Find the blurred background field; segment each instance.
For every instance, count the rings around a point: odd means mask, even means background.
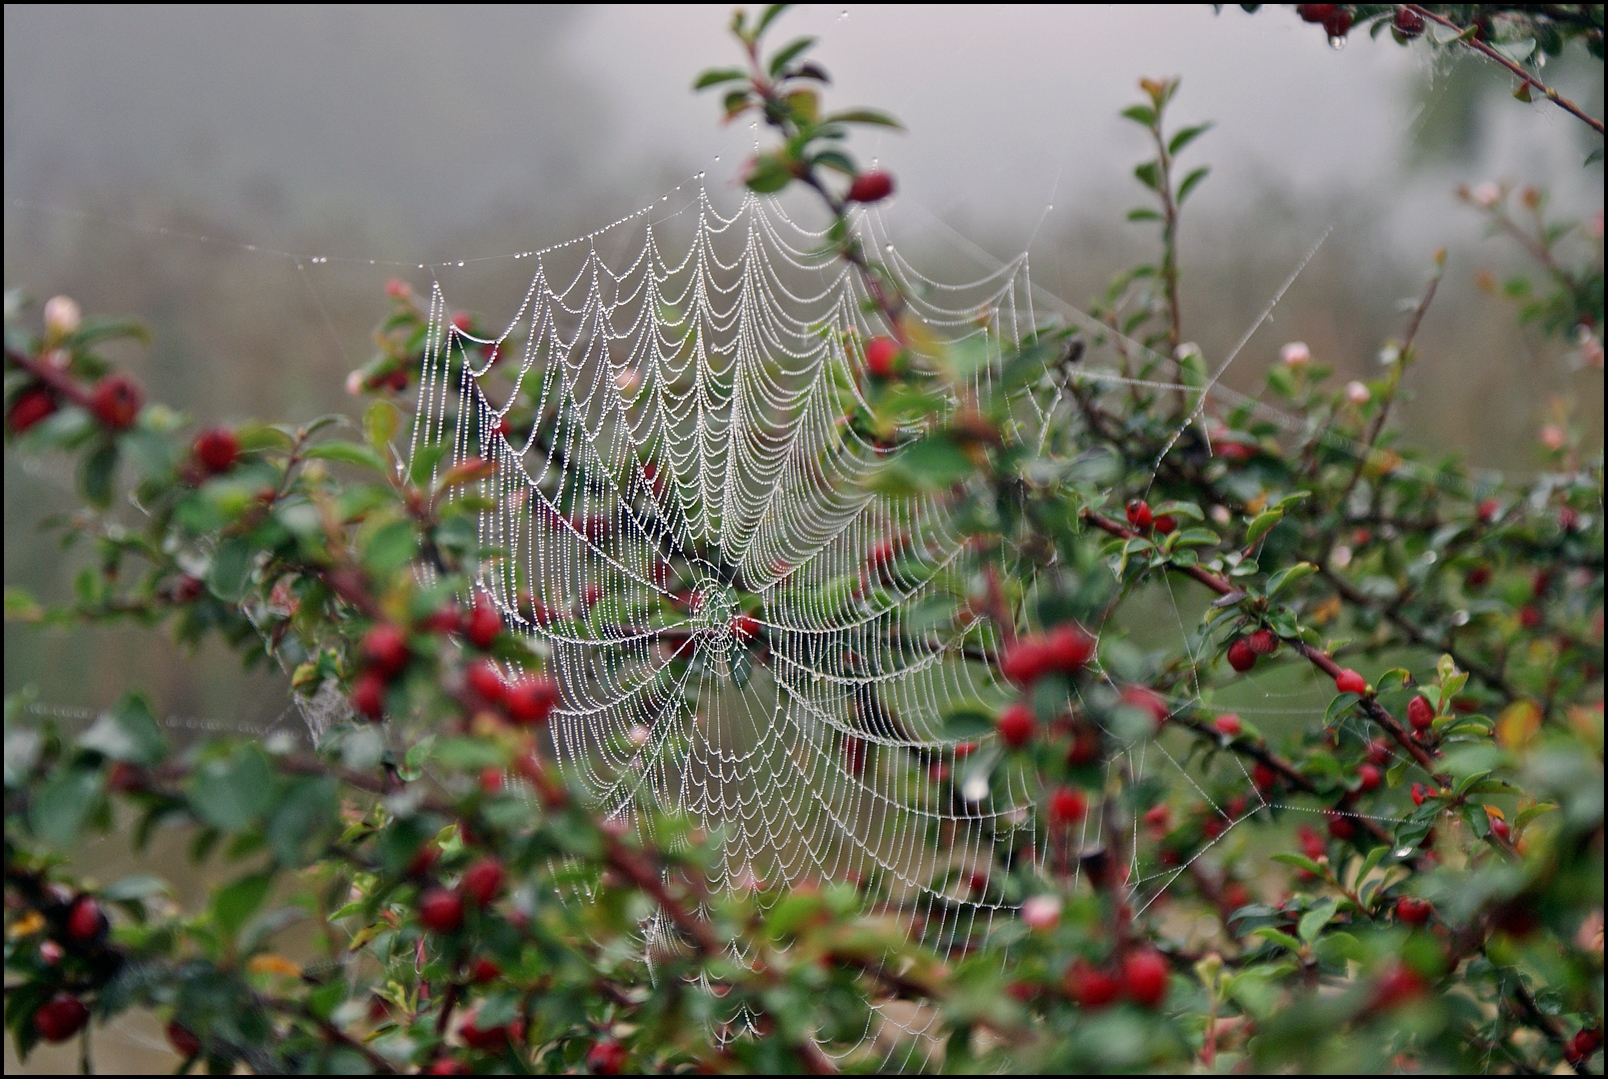
[[[753,130],[716,124],[714,104],[687,91],[694,71],[725,59],[727,8],[6,8],[5,16],[5,284],[36,299],[70,293],[91,313],[137,316],[154,330],[153,347],[128,359],[153,396],[201,417],[300,419],[352,407],[342,381],[369,353],[368,331],[384,315],[387,278],[431,285],[418,263],[470,262],[441,276],[450,302],[504,320],[529,280],[529,264],[496,257],[590,233],[706,172],[712,196],[735,206],[734,175],[753,148]],[[1330,237],[1224,381],[1253,394],[1284,341],[1302,340],[1346,378],[1368,376],[1383,340],[1400,329],[1399,301],[1420,289],[1437,247],[1448,249],[1448,277],[1419,337],[1423,353],[1399,416],[1415,446],[1460,452],[1474,465],[1528,475],[1536,469],[1535,432],[1562,399],[1596,448],[1602,444],[1602,371],[1572,367],[1567,347],[1516,326],[1512,309],[1475,287],[1481,270],[1501,276],[1529,267],[1452,190],[1486,181],[1546,184],[1557,216],[1602,220],[1602,164],[1580,167],[1593,144],[1583,126],[1550,106],[1513,101],[1509,76],[1472,58],[1431,61],[1426,50],[1356,36],[1339,52],[1287,9],[1137,8],[800,8],[786,29],[818,34],[838,102],[886,106],[909,133],[866,136],[858,151],[899,177],[889,219],[908,257],[937,278],[967,278],[1028,250],[1035,284],[1080,309],[1118,272],[1152,252],[1155,228],[1122,219],[1141,200],[1130,170],[1145,154],[1142,131],[1117,117],[1141,76],[1183,76],[1177,119],[1217,123],[1190,151],[1214,173],[1189,203],[1182,234],[1185,334],[1219,362],[1321,233]],[[205,649],[194,658],[137,629],[49,633],[5,626],[5,691],[32,687],[38,707],[76,726],[132,683],[146,688],[177,734],[217,726],[296,729],[281,675],[247,674]],[[78,564],[36,530],[40,518],[68,507],[71,475],[5,458],[5,579],[49,598],[65,594]],[[1548,80],[1595,115],[1603,114],[1602,65],[1579,51],[1548,66]],[[123,1034],[129,1056],[104,1059],[133,1071],[171,1066],[154,1027]],[[122,845],[108,838],[80,856],[112,877],[130,870],[104,854]],[[35,1071],[72,1065],[58,1050],[32,1059]]]

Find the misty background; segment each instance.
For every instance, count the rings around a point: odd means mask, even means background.
[[[7,7],[4,14],[4,283],[38,301],[66,292],[90,313],[138,316],[155,332],[151,349],[120,352],[151,393],[199,417],[300,419],[357,406],[341,389],[346,373],[366,360],[392,275],[427,290],[434,275],[417,265],[472,264],[439,272],[449,303],[504,321],[529,282],[529,263],[494,257],[546,246],[602,227],[705,173],[712,198],[729,209],[741,196],[732,179],[756,145],[751,125],[718,123],[718,95],[689,92],[697,71],[740,59],[726,29],[730,7]],[[1423,352],[1399,415],[1414,445],[1460,452],[1476,465],[1527,474],[1538,467],[1533,435],[1560,397],[1601,446],[1602,372],[1570,370],[1567,346],[1516,326],[1512,309],[1474,289],[1475,273],[1529,268],[1510,242],[1487,237],[1480,216],[1452,196],[1455,186],[1491,180],[1547,186],[1553,214],[1580,219],[1602,211],[1603,167],[1581,163],[1601,140],[1555,106],[1513,101],[1510,75],[1469,55],[1441,56],[1356,32],[1339,52],[1286,6],[1248,15],[1237,7],[874,7],[804,6],[781,19],[771,36],[818,35],[815,55],[833,75],[828,105],[881,107],[902,119],[907,132],[857,131],[850,148],[898,177],[888,218],[905,254],[935,278],[964,279],[1027,250],[1035,285],[1084,310],[1114,274],[1154,253],[1157,227],[1122,219],[1146,198],[1131,171],[1149,152],[1144,131],[1117,113],[1139,99],[1139,77],[1182,76],[1170,123],[1216,122],[1184,155],[1214,170],[1188,204],[1181,233],[1185,336],[1220,361],[1320,234],[1331,235],[1225,379],[1252,393],[1283,342],[1300,339],[1347,377],[1369,376],[1382,341],[1402,328],[1399,301],[1420,291],[1438,247],[1448,248],[1448,276],[1418,338]],[[241,674],[220,652],[186,658],[156,634],[108,629],[50,633],[5,626],[5,691],[34,687],[37,706],[70,720],[108,705],[132,680],[150,692],[160,714],[256,729],[293,721],[282,676]],[[50,598],[65,596],[76,563],[35,525],[72,502],[66,464],[5,457],[5,580]],[[1603,66],[1580,50],[1548,65],[1546,79],[1595,115],[1603,115]],[[138,1031],[126,1034],[129,1070],[171,1065],[165,1048],[142,1055]]]

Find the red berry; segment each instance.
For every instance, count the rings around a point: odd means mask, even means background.
[[[466,311],[457,311],[451,317],[451,324],[453,328],[461,332],[467,332],[471,330],[473,325],[473,318],[472,314]]]
[[[66,924],[67,935],[74,941],[86,944],[96,942],[102,938],[108,929],[107,917],[96,900],[86,895],[76,900],[69,911]]]
[[[1366,680],[1356,671],[1352,669],[1343,669],[1335,678],[1336,689],[1342,693],[1353,693],[1359,695],[1366,695],[1368,687]]]
[[[1227,650],[1227,658],[1230,665],[1235,671],[1242,673],[1247,672],[1255,666],[1258,657],[1248,640],[1243,637],[1234,641]]]
[[[1492,818],[1490,821],[1491,832],[1501,840],[1508,841],[1511,836],[1511,827],[1503,818]]]
[[[362,644],[363,657],[367,667],[388,681],[393,679],[405,669],[411,657],[405,634],[399,627],[389,623],[381,623],[371,628],[364,637]]]
[[[1519,611],[1519,620],[1522,627],[1528,630],[1533,630],[1541,626],[1543,622],[1543,617],[1539,609],[1532,605],[1526,605]]]
[[[759,620],[748,614],[742,614],[733,618],[730,628],[734,636],[741,641],[747,641],[757,636],[761,628]]]
[[[240,449],[239,440],[235,432],[227,428],[218,427],[202,432],[195,441],[193,451],[196,458],[207,472],[215,475],[229,471],[237,461]]]
[[[1278,776],[1276,772],[1265,764],[1259,762],[1252,767],[1252,782],[1258,788],[1264,790],[1272,788],[1278,781]]]
[[[553,680],[545,675],[519,680],[507,686],[503,705],[512,719],[523,726],[545,722],[558,700],[558,689]]]
[[[1101,743],[1098,731],[1090,725],[1080,725],[1073,734],[1073,741],[1067,756],[1067,765],[1074,767],[1086,766],[1100,760]]]
[[[14,398],[7,417],[7,423],[13,435],[20,435],[55,412],[57,408],[55,397],[49,390],[39,386],[35,386],[22,391]]]
[[[421,845],[405,871],[408,877],[416,879],[422,879],[431,871],[440,858],[440,848],[429,841]]]
[[[1415,38],[1423,33],[1425,27],[1425,23],[1421,15],[1405,6],[1397,8],[1393,22],[1395,30],[1404,38]]]
[[[1359,781],[1359,791],[1370,792],[1377,789],[1380,785],[1382,780],[1382,774],[1379,768],[1372,764],[1362,764],[1358,769],[1357,773]]]
[[[1166,514],[1154,517],[1153,528],[1155,532],[1161,535],[1166,535],[1171,533],[1177,529],[1177,522],[1176,517]]]
[[[892,193],[894,186],[892,176],[882,171],[873,171],[857,175],[846,194],[846,199],[851,202],[872,203],[882,200]]]
[[[41,1038],[48,1042],[57,1043],[65,1041],[79,1032],[88,1022],[89,1010],[78,998],[66,993],[59,993],[35,1010],[33,1018],[35,1029]]]
[[[1338,10],[1329,18],[1323,21],[1324,29],[1331,39],[1336,38],[1344,38],[1353,23],[1353,16],[1348,11]]]
[[[1145,500],[1133,500],[1126,505],[1126,515],[1131,527],[1139,531],[1145,531],[1151,528],[1153,521],[1152,510]]]
[[[625,1047],[613,1039],[602,1039],[592,1045],[586,1055],[586,1066],[593,1074],[606,1075],[620,1074],[627,1061],[628,1053]]]
[[[490,904],[502,891],[506,878],[505,870],[495,858],[484,858],[470,865],[463,875],[460,885],[461,892],[477,906],[484,907]]]
[[[1419,996],[1426,990],[1427,986],[1421,977],[1414,971],[1406,967],[1396,967],[1384,975],[1376,985],[1372,1005],[1376,1010],[1388,1010]]]
[[[470,1067],[466,1064],[453,1058],[443,1057],[432,1062],[425,1070],[425,1074],[458,1075],[472,1074]]]
[[[456,893],[438,887],[429,889],[421,895],[418,906],[420,922],[428,931],[438,934],[452,933],[462,926],[464,917],[464,907],[462,899]]]
[[[353,684],[350,693],[350,702],[354,710],[366,719],[377,722],[383,717],[386,700],[386,683],[380,675],[372,671],[367,671],[358,677]]]
[[[61,945],[54,940],[46,939],[39,944],[39,955],[42,962],[48,966],[57,966],[65,957],[65,951]]]
[[[494,794],[503,788],[503,770],[495,765],[489,765],[481,769],[478,781],[481,791],[487,794]]]
[[[1069,997],[1081,1007],[1092,1010],[1107,1007],[1122,995],[1122,983],[1117,977],[1092,966],[1082,959],[1077,959],[1068,970],[1064,984]]]
[[[1082,819],[1087,809],[1087,800],[1081,791],[1068,787],[1061,787],[1052,792],[1049,799],[1049,820],[1054,825],[1070,825]]]
[[[1031,685],[1051,669],[1051,658],[1045,639],[1034,635],[1027,635],[1018,638],[1006,651],[1001,660],[1000,669],[1007,679],[1024,688]]]
[[[1414,783],[1411,788],[1410,793],[1411,798],[1415,806],[1421,806],[1426,798],[1432,796],[1434,792],[1419,783]]]
[[[420,628],[431,632],[446,633],[460,632],[463,621],[456,603],[449,601],[421,621]]]
[[[867,371],[876,378],[885,380],[894,378],[898,373],[898,361],[903,351],[900,345],[894,339],[884,336],[878,336],[869,341],[865,348],[865,362]]]
[[[1328,830],[1334,838],[1343,841],[1351,841],[1357,833],[1357,826],[1352,818],[1345,816],[1336,815],[1329,818],[1328,825]]]
[[[1148,949],[1128,953],[1123,960],[1122,967],[1127,995],[1142,1007],[1157,1008],[1166,998],[1168,986],[1168,967],[1166,961],[1158,952]]]
[[[500,672],[493,661],[485,658],[470,664],[466,673],[467,686],[477,695],[489,703],[496,705],[503,701],[507,686]]]
[[[1170,709],[1165,700],[1153,690],[1142,686],[1130,685],[1123,688],[1119,696],[1120,703],[1125,706],[1142,710],[1149,714],[1158,732],[1170,716]]]
[[[1006,708],[997,718],[997,727],[1002,741],[1009,747],[1015,749],[1025,746],[1032,738],[1036,729],[1036,719],[1031,709],[1025,703],[1017,702]]]
[[[496,980],[503,974],[499,965],[489,958],[481,957],[473,965],[471,969],[471,977],[477,984],[485,984]]]
[[[100,423],[107,428],[114,431],[126,430],[134,424],[143,403],[143,391],[138,383],[127,375],[116,374],[103,377],[91,391],[91,411]]]
[[[1409,701],[1407,708],[1407,716],[1412,727],[1417,730],[1427,730],[1432,726],[1434,718],[1434,708],[1427,699],[1422,696],[1416,696]]]
[[[1304,854],[1310,859],[1315,861],[1323,857],[1326,852],[1326,843],[1318,833],[1308,826],[1303,825],[1298,828],[1297,837]]]
[[[1164,834],[1170,829],[1170,811],[1167,803],[1159,803],[1145,812],[1143,819],[1149,827],[1159,834]]]
[[[1397,918],[1404,923],[1415,926],[1422,926],[1430,919],[1433,909],[1431,904],[1424,900],[1412,897],[1402,897],[1398,902],[1396,908]]]
[[[1479,521],[1484,524],[1489,524],[1495,521],[1501,514],[1501,505],[1496,498],[1488,498],[1481,501],[1477,507],[1476,514]]]
[[[170,1044],[178,1055],[186,1060],[199,1055],[202,1049],[202,1042],[193,1032],[176,1020],[172,1020],[165,1026],[165,1033]]]
[[[459,1030],[459,1034],[463,1041],[472,1048],[483,1051],[493,1051],[502,1049],[510,1040],[518,1040],[523,1038],[523,1022],[516,1020],[508,1024],[485,1027],[479,1027],[476,1016],[470,1016]]]
[[[1049,667],[1063,673],[1072,674],[1082,669],[1093,655],[1096,643],[1076,625],[1066,624],[1054,628],[1048,635],[1044,644],[1045,659]]]
[[[1309,23],[1322,23],[1332,18],[1338,10],[1339,5],[1329,4],[1305,4],[1296,6],[1302,20]]]
[[[1238,737],[1242,731],[1242,722],[1236,713],[1224,713],[1216,718],[1214,725],[1217,731],[1221,734],[1231,738]]]
[[[1263,628],[1249,635],[1246,640],[1252,652],[1259,656],[1272,654],[1278,647],[1278,639],[1271,630]]]
[[[503,628],[502,619],[494,603],[487,597],[481,596],[477,600],[467,620],[464,632],[471,644],[480,649],[489,649]]]
[[[1382,739],[1376,739],[1369,744],[1367,758],[1369,763],[1378,766],[1385,766],[1393,759],[1394,753],[1388,742]]]

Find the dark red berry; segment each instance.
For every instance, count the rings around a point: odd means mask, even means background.
[[[353,708],[358,714],[371,721],[377,722],[383,717],[386,700],[386,682],[377,672],[367,671],[358,677],[353,684],[350,694],[350,701]]]
[[[1051,630],[1044,642],[1045,659],[1051,669],[1071,675],[1082,669],[1094,654],[1095,642],[1077,626],[1065,623]]]
[[[201,1040],[193,1032],[176,1020],[172,1020],[166,1025],[165,1032],[169,1043],[179,1056],[188,1060],[199,1055],[202,1050]]]
[[[1429,920],[1433,911],[1432,905],[1427,901],[1412,897],[1402,897],[1398,902],[1396,908],[1397,918],[1404,923],[1415,926],[1421,926]]]
[[[1051,657],[1044,638],[1033,635],[1026,635],[1018,638],[1006,651],[1000,663],[1001,672],[1012,682],[1023,687],[1030,686],[1051,669]]]
[[[1084,724],[1078,726],[1073,735],[1073,741],[1067,756],[1068,766],[1079,767],[1094,763],[1100,759],[1101,743],[1098,731],[1090,725]]]
[[[1160,535],[1168,535],[1177,529],[1177,521],[1174,516],[1167,514],[1154,517],[1153,530]]]
[[[1272,654],[1278,648],[1278,639],[1271,630],[1264,628],[1249,635],[1246,640],[1250,648],[1256,655],[1261,656]]]
[[[619,1074],[626,1065],[628,1054],[626,1048],[618,1042],[611,1039],[602,1039],[593,1044],[587,1052],[586,1061],[587,1067],[593,1074],[606,1075]]]
[[[558,700],[558,688],[550,677],[538,676],[519,680],[507,686],[504,701],[504,706],[510,718],[521,725],[529,725],[545,722]]]
[[[464,631],[467,638],[474,646],[483,650],[491,647],[503,627],[502,618],[495,605],[488,597],[481,596],[477,600],[469,615]]]
[[[410,652],[405,635],[399,627],[389,623],[382,623],[372,627],[365,636],[362,643],[362,653],[366,667],[388,681],[393,679],[405,669],[410,659]]]
[[[482,699],[494,705],[502,703],[508,686],[494,662],[488,659],[481,659],[470,664],[466,672],[466,681],[469,688]]]
[[[1323,23],[1332,18],[1339,9],[1339,5],[1329,4],[1304,4],[1297,6],[1298,13],[1303,21],[1310,23]]]
[[[59,993],[34,1011],[33,1021],[35,1029],[41,1038],[47,1042],[60,1043],[74,1036],[88,1023],[89,1010],[78,998],[66,993]]]
[[[1242,722],[1236,713],[1225,713],[1215,718],[1214,725],[1219,733],[1230,738],[1237,738],[1242,732]]]
[[[99,941],[108,930],[108,919],[96,899],[86,895],[76,900],[69,911],[66,924],[67,936],[78,943],[87,944]]]
[[[1036,719],[1031,709],[1025,703],[1017,702],[1006,708],[997,718],[997,727],[1002,741],[1009,747],[1015,749],[1025,746],[1032,738],[1036,729]]]
[[[1048,813],[1050,821],[1053,825],[1065,826],[1081,821],[1087,809],[1087,798],[1080,790],[1068,787],[1061,787],[1051,793],[1048,805]]]
[[[472,1074],[472,1070],[467,1064],[450,1057],[441,1057],[432,1062],[425,1070],[425,1074],[456,1075],[465,1075]]]
[[[421,879],[428,875],[440,858],[440,848],[429,841],[421,845],[406,869],[404,875],[416,879]]]
[[[1357,832],[1357,826],[1352,818],[1337,815],[1329,818],[1328,825],[1328,830],[1334,838],[1343,841],[1349,841],[1354,838]]]
[[[1343,10],[1338,10],[1329,18],[1323,21],[1325,31],[1331,39],[1344,38],[1353,24],[1353,17],[1350,12]]]
[[[1429,729],[1433,725],[1434,715],[1434,709],[1427,699],[1421,696],[1414,696],[1407,705],[1407,715],[1411,726],[1415,729],[1421,731]]]
[[[1394,753],[1389,743],[1382,739],[1376,739],[1369,744],[1367,758],[1369,763],[1381,767],[1386,765],[1394,758]]]
[[[869,341],[865,348],[865,361],[867,371],[876,378],[886,380],[894,378],[898,373],[898,362],[903,350],[896,340],[885,336],[878,336]]]
[[[1503,818],[1492,818],[1490,821],[1491,832],[1501,840],[1506,841],[1510,840],[1511,834],[1511,827]]]
[[[1366,763],[1359,766],[1357,773],[1359,784],[1359,791],[1370,792],[1377,789],[1382,781],[1382,773],[1376,765]]]
[[[1247,639],[1241,638],[1234,641],[1227,650],[1227,658],[1230,665],[1235,671],[1242,673],[1249,671],[1255,666],[1258,656]]]
[[[462,926],[464,917],[464,906],[462,898],[454,892],[441,888],[431,888],[423,893],[419,901],[419,916],[421,924],[431,933],[444,934],[453,932]]]
[[[1488,498],[1481,501],[1477,506],[1476,513],[1478,520],[1484,524],[1489,524],[1495,521],[1501,514],[1501,504],[1496,498]]]
[[[523,1038],[523,1023],[517,1019],[509,1024],[484,1027],[479,1026],[476,1016],[471,1016],[459,1029],[459,1034],[463,1041],[472,1048],[483,1051],[501,1050],[510,1040],[518,1040]]]
[[[1326,852],[1326,843],[1319,834],[1307,825],[1301,825],[1297,831],[1297,837],[1304,854],[1310,859],[1315,861],[1323,857]]]
[[[852,183],[846,195],[848,201],[864,203],[873,203],[888,197],[892,192],[894,187],[892,175],[879,171],[871,171],[857,176]]]
[[[1150,529],[1153,523],[1153,516],[1151,508],[1145,500],[1133,500],[1126,505],[1126,515],[1130,525],[1134,530],[1143,531]]]
[[[1122,969],[1126,992],[1130,999],[1146,1008],[1157,1008],[1165,999],[1168,988],[1168,967],[1166,961],[1158,952],[1148,949],[1141,949],[1129,953],[1123,958]]]
[[[114,374],[102,378],[91,391],[91,412],[102,425],[113,431],[122,431],[132,427],[143,403],[143,391],[138,382],[126,375]]]
[[[1130,685],[1123,688],[1119,695],[1119,699],[1122,705],[1141,710],[1149,714],[1158,732],[1170,716],[1170,709],[1166,701],[1152,689],[1142,686]]]
[[[20,435],[55,412],[58,408],[54,395],[43,387],[36,386],[22,391],[14,398],[7,415],[7,424],[13,435]]]
[[[1407,7],[1403,6],[1397,8],[1393,21],[1394,28],[1403,38],[1415,38],[1423,33],[1425,27],[1425,23],[1421,15]]]
[[[1116,976],[1092,966],[1082,959],[1078,959],[1069,967],[1064,983],[1068,996],[1081,1007],[1092,1010],[1106,1007],[1115,1002],[1122,994],[1123,984]]]
[[[496,859],[484,858],[470,865],[463,875],[460,885],[461,893],[477,906],[485,907],[495,900],[502,890],[506,879],[505,871]]]
[[[1525,629],[1532,630],[1540,627],[1543,622],[1543,617],[1539,609],[1532,605],[1526,605],[1519,611],[1519,619],[1521,626]]]
[[[497,980],[502,974],[501,969],[497,963],[486,957],[480,957],[473,965],[471,969],[471,977],[476,983],[483,984]]]
[[[1434,792],[1419,783],[1414,783],[1410,790],[1410,795],[1415,806],[1421,806],[1427,797],[1432,796]]]
[[[1273,769],[1259,762],[1252,767],[1252,782],[1258,789],[1265,790],[1272,788],[1278,781],[1278,775]]]
[[[229,471],[237,462],[240,449],[238,436],[231,429],[219,427],[202,432],[196,439],[193,449],[194,455],[205,471],[214,475]]]
[[[1390,1010],[1423,994],[1427,987],[1422,977],[1408,967],[1398,966],[1386,973],[1380,980],[1375,988],[1372,1005],[1375,1010]]]

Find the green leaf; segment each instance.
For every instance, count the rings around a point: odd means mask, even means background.
[[[247,875],[219,889],[213,897],[212,910],[215,921],[226,937],[233,938],[265,900],[273,880],[273,874],[269,872],[259,872]]]
[[[1182,206],[1186,198],[1199,183],[1204,180],[1210,171],[1210,167],[1202,166],[1190,172],[1179,186],[1176,197],[1177,205]]]
[[[302,863],[305,844],[324,827],[338,820],[340,805],[338,784],[331,776],[301,778],[290,786],[269,819],[265,829],[269,845],[279,863],[288,868],[297,868]]]
[[[1298,932],[1300,939],[1304,942],[1310,943],[1334,916],[1337,910],[1337,901],[1332,898],[1326,898],[1304,913],[1298,924]]]
[[[700,91],[709,87],[732,81],[741,80],[747,78],[747,74],[744,70],[737,68],[718,68],[706,70],[700,74],[692,87],[694,91]]]
[[[387,467],[377,454],[367,446],[345,441],[333,441],[316,445],[305,450],[303,454],[304,458],[325,460],[352,465],[384,474],[388,473]]]
[[[73,767],[59,772],[46,783],[28,805],[29,828],[45,843],[59,850],[69,847],[102,799],[101,774],[97,768]]]
[[[113,480],[119,455],[117,442],[108,440],[102,442],[84,458],[79,473],[80,485],[85,497],[96,507],[104,509],[111,504]]]
[[[746,186],[752,191],[762,194],[774,193],[783,189],[794,178],[790,167],[774,154],[760,154],[754,161],[745,180]]]
[[[222,542],[215,553],[207,578],[208,587],[217,597],[228,602],[237,602],[245,591],[254,562],[255,548],[249,540],[243,537],[235,537]]]
[[[972,741],[992,732],[995,726],[993,714],[979,703],[969,702],[945,709],[942,719],[943,737],[957,741]]]
[[[1186,146],[1196,138],[1211,128],[1213,124],[1209,122],[1202,124],[1183,128],[1176,132],[1169,142],[1168,147],[1168,154],[1175,156]]]
[[[207,761],[194,773],[189,790],[191,806],[204,822],[224,831],[237,832],[247,830],[270,809],[275,793],[275,785],[271,765],[260,748],[245,745],[231,757]]]
[[[822,124],[835,123],[855,123],[889,127],[900,130],[904,129],[901,123],[887,114],[878,111],[866,109],[854,109],[827,117]]]
[[[377,453],[382,455],[386,452],[390,440],[399,428],[401,416],[399,410],[389,401],[377,400],[366,409],[364,415],[364,430],[370,445]]]
[[[446,768],[463,771],[476,771],[489,766],[506,767],[508,763],[507,754],[496,745],[477,738],[456,737],[441,740],[435,747],[432,757]]]
[[[406,520],[390,522],[380,528],[368,539],[363,552],[363,562],[376,579],[386,579],[416,556],[418,548],[413,522]]]
[[[1137,166],[1134,170],[1135,177],[1147,187],[1153,190],[1159,190],[1161,181],[1159,163],[1152,161],[1147,161]]]
[[[130,691],[111,710],[103,714],[77,741],[81,748],[93,750],[110,759],[148,767],[156,765],[166,756],[168,748],[159,726],[142,695]]]
[[[773,55],[768,66],[768,72],[772,77],[776,76],[788,62],[795,58],[814,45],[818,39],[806,36],[794,40]]]
[[[1270,856],[1271,860],[1296,867],[1307,871],[1321,877],[1326,875],[1323,867],[1315,861],[1304,856],[1286,852],[1280,852]]]
[[[1144,126],[1153,126],[1158,118],[1155,109],[1145,105],[1134,105],[1122,110],[1120,115]]]
[[[892,466],[907,475],[919,488],[945,488],[968,477],[976,471],[974,463],[954,441],[941,434],[921,439],[909,445],[895,457]]]
[[[1278,523],[1283,519],[1284,513],[1282,509],[1266,510],[1257,516],[1247,528],[1246,545],[1250,546],[1259,540]]]
[[[1141,207],[1129,210],[1126,216],[1128,221],[1132,222],[1151,221],[1162,221],[1162,215],[1156,210]]]
[[[1276,572],[1269,580],[1266,594],[1271,597],[1287,586],[1317,572],[1317,568],[1314,564],[1307,562],[1300,562]]]
[[[1249,935],[1271,941],[1293,952],[1299,952],[1302,946],[1300,941],[1286,933],[1272,927],[1260,927]]]
[[[779,3],[767,5],[757,21],[752,33],[753,38],[757,39],[775,19],[785,12],[792,5]]]

